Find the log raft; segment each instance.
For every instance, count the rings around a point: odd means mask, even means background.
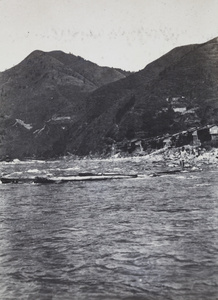
[[[3,184],[12,183],[16,184],[21,183],[28,183],[45,184],[58,183],[62,183],[80,181],[100,181],[105,180],[122,179],[135,178],[139,175],[135,174],[125,174],[107,173],[103,174],[83,173],[79,173],[78,175],[68,176],[60,176],[56,177],[44,176],[38,176],[29,178],[27,177],[15,177],[5,176],[0,178],[0,179]]]

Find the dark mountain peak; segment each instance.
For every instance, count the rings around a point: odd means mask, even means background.
[[[57,50],[53,51],[47,52],[48,55],[55,58],[56,59],[60,61],[65,64],[70,64],[78,62],[83,63],[88,62],[94,65],[94,63],[90,62],[79,56],[77,56],[71,53],[66,53],[60,50]]]
[[[60,65],[60,62],[59,62],[52,57],[49,56],[47,52],[44,52],[40,50],[36,50],[32,52],[28,55],[28,56],[15,66],[3,72],[9,76],[14,76],[16,73],[16,76],[25,76],[32,72],[37,72],[44,73],[45,69],[47,71],[53,67],[53,69],[55,65]]]
[[[35,50],[32,52],[17,65],[13,68],[17,68],[15,67],[20,66],[27,64],[25,63],[37,63],[41,60],[46,58],[47,54],[46,52],[39,50]]]

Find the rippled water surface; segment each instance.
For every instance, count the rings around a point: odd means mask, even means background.
[[[44,300],[71,299],[137,299],[214,300],[218,298],[218,169],[214,169],[157,177],[149,177],[150,173],[162,167],[147,165],[143,159],[124,160],[89,161],[66,161],[1,163],[0,168],[2,173],[14,172],[31,176],[41,174],[71,175],[81,171],[116,172],[138,173],[145,176],[133,179],[93,182],[74,182],[63,184],[0,184],[0,299],[40,299]]]

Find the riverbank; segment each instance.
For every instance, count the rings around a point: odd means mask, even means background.
[[[202,148],[196,149],[198,148],[188,145],[184,147],[185,155],[185,157],[182,157],[181,153],[182,151],[182,147],[178,148],[166,148],[160,149],[144,156],[145,160],[149,162],[161,162],[166,164],[166,166],[173,167],[180,166],[182,160],[184,160],[185,167],[189,168],[200,167],[210,165],[218,165],[218,150],[217,148],[213,148],[209,150]]]
[[[112,156],[104,156],[92,155],[84,157],[79,157],[74,155],[70,155],[56,159],[42,160],[32,159],[22,160],[16,159],[8,161],[2,161],[0,165],[7,167],[15,165],[34,163],[41,164],[46,164],[50,162],[54,163],[58,160],[60,165],[68,163],[72,165],[72,162],[80,161],[89,162],[93,162],[96,160],[102,161],[121,160],[136,160],[140,160],[144,163],[151,164],[157,163],[167,167],[179,167],[182,159],[181,156],[182,147],[177,148],[171,147],[173,148],[163,148],[153,151],[149,153],[136,153],[129,155],[125,153],[118,153]],[[218,167],[218,148],[211,148],[209,151],[204,148],[198,148],[188,145],[183,148],[185,148],[185,157],[184,159],[185,167],[188,168],[207,166],[213,165]]]

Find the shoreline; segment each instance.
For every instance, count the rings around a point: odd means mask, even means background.
[[[42,163],[60,161],[79,161],[83,160],[87,161],[102,160],[100,161],[121,160],[141,160],[148,163],[160,163],[168,167],[176,167],[180,166],[181,156],[181,147],[177,148],[162,148],[154,151],[150,153],[135,153],[128,155],[122,153],[118,153],[114,155],[105,157],[106,156],[89,155],[91,156],[80,157],[72,155],[55,158],[48,159],[38,158],[40,159],[32,158],[18,159],[16,158],[9,161],[1,160],[0,164],[4,164],[8,165],[13,164],[37,162]],[[186,168],[190,168],[195,166],[200,167],[203,165],[213,165],[218,166],[218,148],[212,148],[209,150],[202,148],[197,152],[195,147],[188,145],[184,147],[186,153],[184,161]]]

